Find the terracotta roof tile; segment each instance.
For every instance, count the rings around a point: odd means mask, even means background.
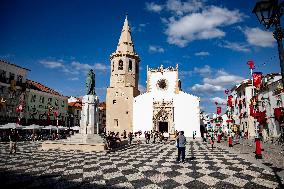
[[[62,95],[58,92],[42,84],[35,81],[29,80],[27,80],[28,87],[32,89],[48,93],[55,95],[62,96],[64,95]]]

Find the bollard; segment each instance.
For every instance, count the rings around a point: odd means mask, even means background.
[[[258,159],[262,159],[262,154],[261,143],[260,138],[255,138],[255,144],[256,148],[255,153],[255,158]]]
[[[220,143],[221,137],[221,136],[218,132],[218,135],[217,140],[218,138],[217,143]]]
[[[233,147],[233,143],[232,136],[229,136],[229,147]]]

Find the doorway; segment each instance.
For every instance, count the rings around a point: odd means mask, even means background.
[[[159,122],[159,132],[163,132],[161,133],[165,132],[168,133],[168,122]]]

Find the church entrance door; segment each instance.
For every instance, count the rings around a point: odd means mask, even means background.
[[[159,132],[164,132],[168,133],[168,122],[159,122]]]

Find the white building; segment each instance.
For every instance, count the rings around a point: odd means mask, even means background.
[[[200,98],[183,92],[180,87],[180,82],[178,78],[178,67],[174,68],[165,68],[161,67],[157,69],[147,69],[147,92],[134,98],[133,111],[133,132],[142,131],[141,132],[154,130],[162,132],[168,132],[172,135],[176,131],[184,131],[186,137],[192,137],[194,131],[196,132],[196,136],[200,138],[200,110],[199,106]]]
[[[17,112],[16,113],[16,108],[19,104],[19,102],[20,96],[24,96],[26,88],[26,83],[27,75],[30,70],[8,62],[3,60],[0,60],[0,124],[4,124],[10,122],[16,122],[19,116]]]
[[[250,111],[249,107],[250,105],[250,101],[253,96],[253,90],[255,90],[255,87],[253,87],[250,79],[246,79],[239,84],[235,86],[231,89],[232,101],[232,107],[228,107],[228,111],[232,114],[233,124],[230,124],[230,127],[234,126],[234,125],[238,127],[240,131],[243,131],[248,134],[248,137],[253,137],[256,135],[255,131],[255,127],[257,123],[256,119],[250,115]]]
[[[283,126],[275,119],[274,110],[276,108],[283,108],[284,96],[280,73],[272,73],[264,76],[263,79],[261,88],[258,94],[258,99],[259,103],[258,106],[260,111],[264,111],[266,112],[267,124],[264,128],[269,136],[275,136],[279,134],[284,131]]]

